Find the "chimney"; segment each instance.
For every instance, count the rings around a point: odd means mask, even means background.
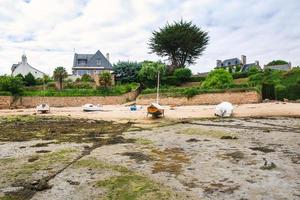
[[[246,63],[246,56],[245,55],[241,55],[241,59],[242,65],[245,65]]]
[[[217,60],[216,62],[216,66],[218,67],[222,67],[221,66],[222,61],[221,60]]]
[[[259,66],[259,61],[256,60],[255,63],[256,66]]]
[[[25,54],[23,54],[22,57],[22,63],[25,64],[27,63],[27,58]]]
[[[110,57],[109,53],[106,53],[106,58],[109,62],[109,55]]]

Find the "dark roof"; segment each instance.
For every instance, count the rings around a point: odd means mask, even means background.
[[[78,54],[76,53],[74,54],[73,67],[94,67],[98,66],[97,64],[97,60],[100,60],[101,64],[99,67],[104,67],[106,69],[112,69],[112,65],[111,64],[99,50],[94,54]],[[78,60],[80,59],[86,59],[87,61],[87,63],[85,64],[79,64],[78,66]]]

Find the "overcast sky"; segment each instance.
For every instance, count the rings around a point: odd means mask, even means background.
[[[148,42],[152,32],[168,22],[181,19],[190,20],[202,29],[209,32],[210,42],[204,54],[198,59],[196,64],[190,67],[194,73],[208,71],[214,67],[217,59],[224,59],[238,57],[242,54],[246,55],[248,63],[259,59],[261,65],[275,59],[283,59],[292,62],[293,66],[300,65],[300,0],[104,0],[0,0],[0,74],[10,73],[11,64],[21,61],[21,55],[25,52],[31,65],[50,75],[56,66],[64,66],[71,73],[74,49],[76,53],[94,53],[99,49],[103,54],[110,53],[110,60],[113,64],[119,60],[139,61],[164,59],[149,53]]]

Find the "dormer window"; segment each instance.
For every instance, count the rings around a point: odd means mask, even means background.
[[[86,65],[87,63],[87,59],[78,59],[78,65]]]
[[[98,59],[97,58],[96,63],[99,67],[101,65],[101,61],[102,60]]]

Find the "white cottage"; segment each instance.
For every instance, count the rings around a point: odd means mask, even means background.
[[[30,73],[36,78],[44,78],[42,77],[46,74],[45,73],[33,67],[27,63],[27,58],[25,54],[23,55],[22,56],[22,62],[20,62],[17,64],[13,64],[11,69],[12,71],[12,75],[15,76],[19,74],[25,76]]]

